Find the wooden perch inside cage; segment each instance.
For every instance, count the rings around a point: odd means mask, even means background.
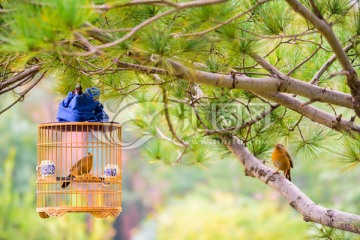
[[[119,124],[115,123],[87,122],[68,122],[66,123],[54,123],[40,124],[38,128],[38,148],[37,173],[37,207],[40,217],[46,218],[50,216],[61,216],[68,212],[88,212],[97,217],[117,216],[121,211],[122,176],[121,163],[121,150],[120,146],[121,138],[121,129]]]
[[[56,181],[61,181],[61,182],[65,181],[69,181],[86,182],[98,182],[107,181],[111,181],[111,178],[114,178],[112,177],[105,178],[103,177],[97,177],[91,174],[85,174],[81,176],[69,177],[56,177]]]

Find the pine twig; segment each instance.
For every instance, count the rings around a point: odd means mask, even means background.
[[[0,115],[9,109],[13,106],[20,101],[23,101],[26,94],[41,81],[44,76],[45,76],[46,72],[44,72],[39,78],[39,80],[38,78],[34,84],[33,84],[27,89],[23,92],[21,93],[19,98],[7,107],[4,109],[0,111]]]

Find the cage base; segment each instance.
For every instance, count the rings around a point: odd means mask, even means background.
[[[122,209],[123,208],[105,208],[101,207],[83,208],[75,208],[63,207],[59,207],[57,208],[37,208],[36,211],[39,212],[39,216],[42,218],[56,217],[60,217],[66,214],[67,213],[89,213],[95,217],[100,218],[112,217],[116,217],[121,213]]]

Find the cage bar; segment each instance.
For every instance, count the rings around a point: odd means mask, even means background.
[[[46,123],[38,125],[38,137],[37,182],[37,198],[36,209],[39,213],[40,217],[46,218],[52,216],[61,216],[69,212],[88,212],[97,217],[117,216],[121,212],[122,186],[121,149],[120,145],[121,137],[121,126],[117,123],[87,122],[68,122],[64,123]]]

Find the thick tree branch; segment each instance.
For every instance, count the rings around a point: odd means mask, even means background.
[[[174,75],[183,77],[183,78],[194,82],[228,88],[235,88],[258,92],[283,92],[296,94],[311,99],[315,98],[320,99],[319,101],[333,104],[344,107],[351,108],[351,96],[340,92],[329,90],[298,80],[293,79],[277,71],[274,72],[277,77],[259,78],[253,78],[245,76],[237,76],[233,77],[229,75],[220,74],[216,73],[212,73],[190,69],[179,63],[172,60],[167,61],[172,65]]]
[[[303,216],[304,220],[322,224],[331,227],[360,234],[360,216],[340,211],[325,208],[316,204],[291,182],[278,174],[274,174],[274,171],[268,167],[255,157],[251,153],[244,145],[238,137],[234,136],[229,136],[224,134],[220,135],[222,141],[226,146],[236,157],[243,165],[247,173],[265,183],[274,189],[284,197],[292,207],[298,211]]]
[[[350,73],[346,76],[347,80],[347,83],[350,88],[353,99],[353,102],[352,102],[355,113],[360,117],[360,82],[357,73],[353,67],[351,62],[346,53],[342,47],[338,39],[333,31],[331,26],[324,20],[320,18],[314,14],[297,0],[286,0],[293,10],[297,12],[314,25],[326,39],[333,50],[335,54],[343,69]]]
[[[30,76],[33,76],[39,71],[40,67],[39,65],[36,65],[32,67],[23,71],[20,73],[8,79],[1,82],[0,83],[0,90],[2,90],[7,87]]]
[[[257,78],[253,78],[245,76],[232,76],[223,74],[213,73],[190,69],[183,65],[173,60],[168,60],[173,69],[169,71],[159,68],[146,67],[140,65],[127,63],[116,60],[120,67],[142,72],[147,73],[153,73],[165,75],[170,75],[185,79],[193,82],[227,88],[234,88],[257,92],[283,92],[296,94],[311,99],[316,98],[320,102],[324,102],[348,108],[351,108],[351,95],[319,87],[299,80],[295,80],[287,76],[280,80],[278,77]]]
[[[360,126],[355,126],[353,122],[344,120],[342,119],[338,120],[335,116],[328,113],[312,106],[311,105],[307,105],[303,102],[292,97],[286,94],[281,93],[267,92],[258,92],[259,95],[269,100],[271,100],[283,106],[299,113],[303,115],[313,121],[323,125],[340,132],[347,132],[352,133],[356,132],[358,135],[360,132]]]
[[[316,88],[311,88],[311,83],[306,83],[300,80],[292,78],[289,76],[279,71],[279,70],[269,63],[263,58],[257,54],[255,53],[251,53],[250,56],[260,65],[270,73],[275,76],[282,80],[280,84],[301,85],[305,84],[307,89],[306,91],[311,91],[305,94],[308,96],[306,96],[302,93],[298,94],[292,91],[288,91],[291,93],[292,93],[312,99],[316,98],[318,102],[319,101],[324,102],[324,101],[328,97],[323,98],[317,96],[320,96],[327,93],[326,92],[326,91],[330,91],[323,88],[318,87],[320,88],[314,87]],[[352,108],[352,106],[348,105],[351,101],[351,99],[349,95],[347,95],[347,105],[348,108]],[[286,91],[279,90],[275,92],[287,92],[287,91]],[[341,96],[342,99],[345,96]],[[338,94],[339,92],[334,91]]]

